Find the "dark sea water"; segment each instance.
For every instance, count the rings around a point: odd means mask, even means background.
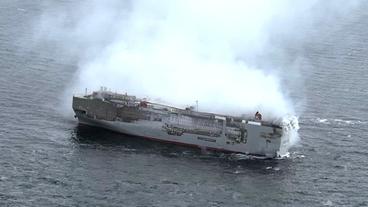
[[[42,42],[34,38],[34,24],[45,8],[69,6],[72,1],[42,1],[0,0],[0,206],[368,206],[368,105],[368,4],[366,3],[332,24],[325,23],[316,31],[309,31],[302,44],[289,44],[287,48],[291,60],[295,54],[301,57],[300,68],[303,79],[303,88],[290,92],[304,97],[304,108],[299,119],[301,140],[298,146],[292,148],[290,158],[279,160],[263,160],[241,159],[233,156],[217,154],[206,154],[190,149],[135,139],[100,129],[79,126],[72,116],[62,114],[59,108],[63,101],[60,97],[71,82],[78,67],[78,60],[57,47],[58,42]]]

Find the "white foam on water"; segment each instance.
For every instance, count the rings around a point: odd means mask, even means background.
[[[346,125],[352,125],[363,124],[363,125],[367,123],[366,121],[358,120],[345,119],[331,118],[316,118],[316,119],[312,121],[315,122],[323,124],[329,124]]]
[[[321,123],[325,123],[329,121],[327,119],[323,119],[317,118],[317,121]]]

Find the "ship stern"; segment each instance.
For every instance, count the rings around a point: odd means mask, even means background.
[[[277,152],[277,157],[281,158],[289,156],[289,149],[298,142],[300,138],[298,133],[299,127],[298,118],[295,116],[288,116],[283,118],[281,122],[282,134],[280,142],[280,148]]]

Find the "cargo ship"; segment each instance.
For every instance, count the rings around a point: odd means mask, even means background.
[[[80,124],[88,125],[98,127],[133,136],[136,138],[143,138],[158,141],[201,148],[202,149],[258,156],[269,158],[283,157],[288,154],[289,139],[290,139],[289,131],[293,129],[295,124],[293,120],[276,124],[261,120],[259,112],[255,117],[233,116],[213,113],[201,112],[194,107],[181,108],[150,101],[132,95],[115,93],[104,89],[92,93],[73,97],[72,107]]]

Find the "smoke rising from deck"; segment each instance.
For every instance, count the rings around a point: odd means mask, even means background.
[[[201,110],[238,115],[243,114],[253,114],[258,110],[262,112],[265,119],[271,119],[278,118],[287,114],[294,114],[293,104],[284,92],[276,71],[269,67],[267,72],[253,64],[248,64],[246,60],[260,54],[267,49],[267,42],[270,34],[269,27],[275,17],[284,13],[288,2],[276,3],[268,3],[264,1],[191,1],[133,1],[125,5],[130,7],[117,10],[114,3],[101,5],[94,1],[90,15],[84,16],[79,20],[77,33],[85,31],[92,35],[103,38],[94,26],[101,27],[102,32],[106,31],[101,19],[115,28],[106,30],[115,34],[108,34],[106,38],[110,38],[106,44],[80,64],[80,68],[72,91],[82,91],[86,88],[95,90],[102,86],[115,90],[149,97],[153,99],[158,98],[168,103],[180,106],[193,105],[197,99]]]
[[[289,95],[290,90],[297,91],[301,80],[298,70],[298,57],[294,57],[293,66],[286,69],[274,64],[273,58],[288,59],[288,54],[284,51],[289,42],[303,42],[305,31],[314,28],[321,19],[337,17],[343,15],[357,4],[357,1],[344,2],[344,9],[339,5],[342,1],[329,2],[320,0],[305,1],[279,0],[281,1],[251,0],[204,0],[200,1],[190,0],[161,0],[157,1],[147,0],[122,1],[118,0],[100,1],[96,0],[77,3],[69,10],[65,8],[58,12],[46,12],[41,18],[39,32],[48,39],[64,42],[61,47],[79,58],[79,68],[66,95],[69,99],[73,93],[83,93],[85,89],[98,90],[102,85],[114,91],[155,99],[178,106],[194,105],[198,99],[200,110],[237,115],[244,114],[253,115],[258,109],[266,120],[279,120],[287,115],[299,114],[300,109],[294,110],[295,102]]]

